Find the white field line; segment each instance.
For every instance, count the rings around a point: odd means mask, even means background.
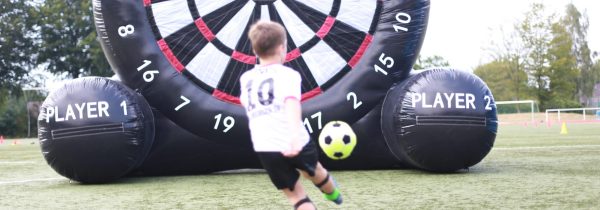
[[[6,181],[0,181],[0,185],[20,184],[21,183],[39,182],[48,181],[63,180],[67,180],[64,178],[46,178],[44,179],[36,179],[24,180]]]
[[[527,150],[546,149],[581,149],[600,148],[600,145],[565,145],[563,146],[538,146],[518,147],[496,147],[491,150]]]

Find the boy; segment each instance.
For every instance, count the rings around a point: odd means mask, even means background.
[[[283,26],[277,23],[268,21],[260,21],[252,25],[248,33],[254,52],[259,57],[259,64],[255,68],[244,73],[241,77],[241,93],[240,98],[249,119],[249,125],[254,149],[274,185],[284,193],[295,209],[315,209],[299,181],[299,169],[305,178],[309,179],[324,193],[325,197],[338,205],[342,203],[342,199],[333,179],[318,161],[316,146],[301,123],[301,79],[300,74],[292,69],[281,65],[285,60],[287,48],[286,32]]]

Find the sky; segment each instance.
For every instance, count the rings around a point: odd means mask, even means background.
[[[524,18],[524,14],[529,10],[532,3],[541,2],[546,6],[546,10],[564,14],[565,6],[571,2],[583,13],[587,12],[590,24],[587,38],[591,50],[600,52],[600,1],[596,0],[431,0],[431,7],[427,32],[421,52],[422,57],[437,55],[441,56],[447,60],[453,68],[467,71],[471,71],[479,65],[487,63],[491,54],[489,50],[493,37],[499,37],[500,27],[507,31],[512,30],[513,25],[519,22]]]

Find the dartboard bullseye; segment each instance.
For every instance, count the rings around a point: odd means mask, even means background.
[[[113,70],[121,76],[124,83],[142,93],[150,103],[179,125],[199,136],[214,140],[245,139],[249,137],[244,112],[239,103],[239,78],[243,72],[257,64],[257,58],[253,53],[246,33],[250,25],[259,20],[269,20],[281,23],[288,32],[288,51],[285,64],[298,71],[302,77],[302,94],[304,123],[310,133],[315,134],[329,120],[341,120],[351,123],[363,116],[382,100],[390,86],[406,76],[410,70],[422,43],[425,32],[430,2],[426,0],[295,0],[142,0],[138,1],[114,0],[94,0],[95,22],[103,48]]]

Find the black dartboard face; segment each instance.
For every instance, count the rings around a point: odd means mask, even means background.
[[[247,34],[250,26],[258,20],[269,20],[281,23],[287,30],[287,52],[284,64],[298,71],[302,77],[302,99],[303,123],[314,138],[326,123],[333,120],[340,120],[352,124],[380,104],[391,85],[407,77],[419,52],[425,33],[429,7],[429,0],[159,0],[94,0],[94,19],[103,50],[111,66],[125,84],[141,93],[151,105],[177,124],[199,136],[211,140],[247,142],[249,136],[246,113],[239,103],[239,79],[242,73],[257,65],[257,57],[253,54]]]
[[[253,54],[247,33],[251,25],[259,20],[268,20],[281,23],[288,32],[287,53],[284,64],[300,72],[302,78],[302,86],[303,100],[308,99],[326,90],[356,65],[370,44],[378,22],[382,5],[382,1],[349,1],[342,4],[342,0],[279,0],[247,0],[243,1],[225,0],[180,0],[164,1],[144,1],[148,20],[158,45],[175,69],[188,77],[197,85],[219,99],[233,103],[239,103],[239,78],[243,72],[254,67],[257,63],[257,57]]]

